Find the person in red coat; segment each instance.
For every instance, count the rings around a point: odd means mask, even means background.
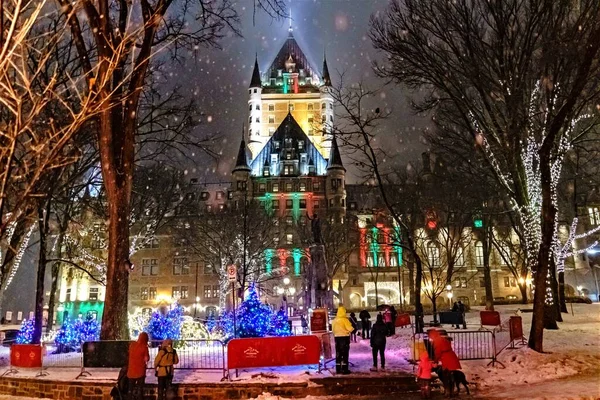
[[[129,348],[128,365],[127,376],[129,383],[129,400],[143,400],[143,388],[145,383],[146,373],[146,369],[149,358],[148,342],[149,340],[147,332],[142,332],[139,336],[137,341],[131,344]]]
[[[434,345],[436,356],[442,366],[443,370],[451,371],[460,370],[461,368],[460,360],[452,348],[449,338],[441,336]]]
[[[430,386],[432,377],[431,373],[435,365],[429,358],[427,352],[422,352],[420,355],[420,361],[418,367],[416,376],[421,390],[421,398],[429,398],[430,396],[431,390]]]

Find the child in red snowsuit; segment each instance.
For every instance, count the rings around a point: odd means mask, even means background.
[[[418,366],[417,373],[416,377],[421,389],[421,398],[429,398],[431,391],[430,387],[431,379],[432,378],[431,374],[434,364],[429,358],[427,352],[422,352],[420,355],[420,361]]]

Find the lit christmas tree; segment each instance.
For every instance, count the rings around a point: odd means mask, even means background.
[[[16,339],[17,344],[27,344],[31,343],[33,336],[34,330],[34,326],[35,322],[33,318],[28,320],[23,320],[23,321]]]
[[[145,330],[150,334],[152,340],[162,340],[166,339],[179,340],[181,336],[181,332],[183,313],[183,308],[180,304],[176,303],[165,313],[158,311],[153,313]]]
[[[237,336],[241,338],[262,337],[267,336],[272,330],[271,326],[273,315],[271,309],[260,301],[258,294],[254,286],[251,286],[247,297],[236,311],[237,327]]]
[[[287,316],[284,310],[280,309],[279,311],[273,314],[271,320],[271,324],[269,334],[271,336],[291,336],[291,331]]]

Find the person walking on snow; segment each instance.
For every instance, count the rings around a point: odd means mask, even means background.
[[[373,368],[370,370],[374,372],[377,371],[377,355],[379,352],[381,367],[382,370],[385,369],[385,356],[386,338],[388,331],[388,329],[384,323],[382,314],[378,314],[375,324],[373,326],[370,339],[370,344],[372,348],[373,364]]]
[[[178,364],[179,360],[176,350],[172,346],[172,339],[165,339],[162,344],[154,361],[154,366],[158,380],[158,400],[166,400],[171,389],[174,372],[174,365]]]
[[[362,333],[362,338],[365,339],[369,339],[370,335],[370,316],[369,312],[365,309],[360,312],[359,317],[361,321]]]
[[[127,371],[129,400],[143,400],[143,388],[145,383],[146,373],[146,367],[149,360],[148,340],[149,340],[147,332],[141,332],[136,342],[132,343],[129,347],[128,366]]]
[[[422,398],[430,398],[431,388],[430,386],[432,377],[431,372],[435,365],[430,359],[426,351],[420,353],[420,360],[417,371],[416,377],[419,384],[420,385],[421,395]]]
[[[356,338],[358,330],[358,321],[356,318],[355,314],[352,312],[350,315],[349,319],[354,329],[352,333],[351,334],[351,341],[355,343],[357,342],[357,338]]]
[[[350,372],[348,368],[350,344],[350,335],[354,329],[350,321],[346,315],[346,311],[344,307],[340,306],[337,311],[336,318],[333,319],[332,324],[332,329],[334,337],[336,353],[336,374],[349,374]]]

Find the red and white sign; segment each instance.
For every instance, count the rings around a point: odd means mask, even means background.
[[[278,337],[238,339],[233,339],[228,343],[227,354],[227,361],[228,369],[253,368],[280,366],[303,365],[319,364],[321,352],[321,344],[317,336],[311,335],[306,335],[302,336]]]
[[[39,345],[23,344],[12,344],[10,351],[10,362],[11,366],[15,367],[32,368],[38,368],[42,367],[42,358],[43,346]]]
[[[237,279],[237,266],[232,264],[227,266],[227,273],[228,281],[231,282],[235,282]]]

